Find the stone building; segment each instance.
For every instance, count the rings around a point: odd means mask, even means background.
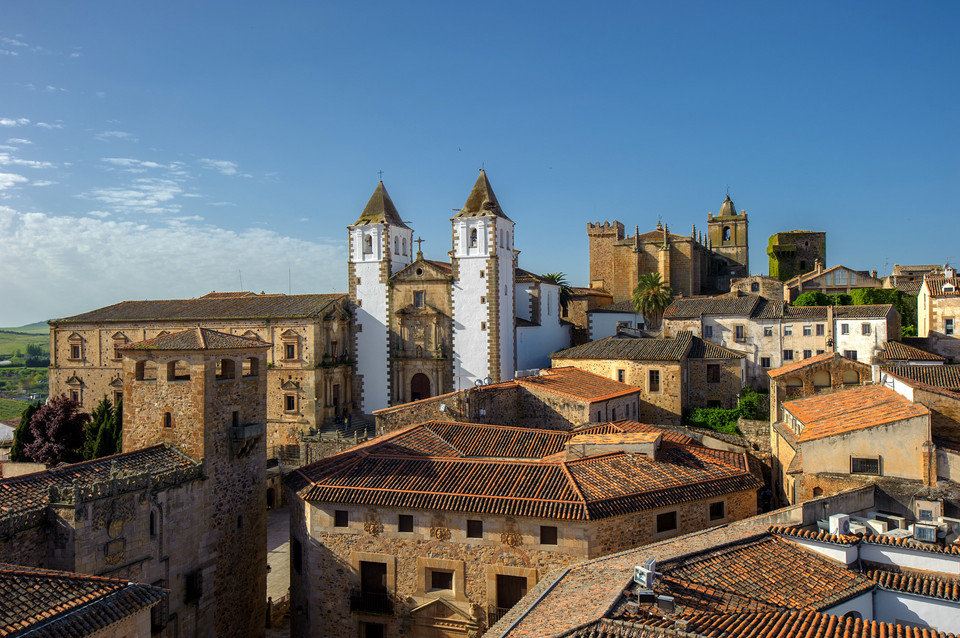
[[[943,268],[938,265],[904,265],[894,264],[893,270],[891,274],[883,279],[883,288],[895,288],[906,294],[914,296],[918,294],[924,278],[928,276],[936,276],[942,274]]]
[[[571,287],[571,298],[566,310],[561,312],[563,319],[572,323],[572,340],[571,345],[579,345],[593,339],[590,335],[589,313],[596,309],[608,306],[614,302],[611,294],[603,290],[581,287]]]
[[[850,294],[853,290],[863,288],[883,288],[883,282],[878,278],[875,270],[870,272],[853,270],[841,264],[824,270],[823,263],[818,261],[810,272],[803,273],[785,281],[784,286],[790,302],[794,301],[802,294],[806,292],[821,292],[828,295],[841,294]]]
[[[748,244],[748,222],[746,212],[738,213],[728,195],[718,215],[708,214],[706,238],[693,227],[690,237],[671,234],[668,227],[658,222],[655,230],[640,235],[638,226],[633,237],[626,237],[623,222],[588,223],[587,230],[590,260],[590,287],[611,292],[614,302],[629,300],[640,275],[653,272],[660,274],[663,282],[678,296],[688,296],[729,290],[731,278],[743,277],[749,274]]]
[[[197,299],[129,301],[51,322],[50,395],[66,394],[78,400],[85,411],[91,411],[104,396],[115,402],[122,394],[122,347],[130,343],[180,331],[198,325],[221,332],[261,339],[272,344],[261,372],[267,381],[267,444],[272,451],[279,445],[295,443],[299,433],[332,421],[353,405],[352,389],[353,367],[350,357],[351,319],[347,296],[342,294],[293,295],[241,293],[211,293]]]
[[[781,302],[785,300],[785,288],[783,283],[778,278],[761,275],[753,275],[734,280],[731,284],[731,293],[758,295],[772,301]]]
[[[770,398],[770,424],[782,419],[781,404],[786,401],[807,397],[848,387],[872,383],[871,367],[863,363],[846,358],[837,353],[831,352],[821,354],[785,365],[768,371]]]
[[[197,328],[123,346],[124,452],[117,455],[0,480],[0,561],[147,583],[170,590],[170,596],[152,611],[153,634],[173,638],[192,635],[263,636],[266,598],[266,519],[264,422],[266,397],[266,361],[270,343]]]
[[[681,331],[671,338],[608,337],[586,344],[555,353],[551,358],[555,367],[572,366],[640,388],[639,412],[635,419],[649,423],[679,425],[684,414],[696,407],[736,407],[740,390],[744,383],[744,354],[709,343],[687,332]]]
[[[3,602],[3,610],[0,614],[0,636],[30,636],[38,638],[94,635],[100,638],[124,638],[152,635],[151,618],[152,610],[165,602],[168,592],[158,587],[133,583],[123,579],[89,576],[75,573],[40,569],[0,563],[0,598]]]
[[[753,515],[760,484],[746,455],[700,447],[685,436],[630,422],[600,425],[572,433],[463,423],[429,422],[394,432],[307,467],[286,479],[291,505],[291,556],[292,636],[478,636],[553,570],[583,560]]]
[[[826,239],[826,233],[822,231],[815,231],[794,230],[774,234],[769,238],[767,252],[769,259],[769,276],[784,282],[808,271],[818,262],[825,266],[827,262]]]
[[[936,341],[937,353],[960,361],[960,340],[956,339],[960,331],[960,291],[960,279],[953,268],[947,267],[942,275],[925,277],[918,293],[918,337]]]
[[[785,503],[792,504],[871,483],[882,477],[916,482],[917,487],[936,485],[936,452],[931,431],[931,411],[923,405],[911,401],[895,391],[878,385],[868,385],[837,392],[788,401],[782,404],[782,418],[771,426],[771,448],[774,456],[772,477],[774,497]]]

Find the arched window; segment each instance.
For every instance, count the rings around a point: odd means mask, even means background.
[[[722,241],[729,241],[731,238],[731,229],[728,225],[723,228],[722,235]]]
[[[167,381],[186,381],[190,379],[190,371],[187,362],[182,360],[177,360],[167,363]]]
[[[817,371],[814,376],[814,387],[819,388],[830,387],[831,381],[830,373],[826,371]]]
[[[363,254],[373,254],[372,236],[366,235],[363,240]]]
[[[254,357],[249,357],[244,359],[243,364],[242,373],[244,377],[254,377],[258,376],[258,372],[259,360]]]
[[[235,362],[231,359],[222,359],[217,362],[216,373],[216,380],[235,379]]]
[[[395,237],[394,240],[394,252],[395,254],[399,254],[399,238]]]
[[[478,241],[478,232],[476,228],[470,229],[470,247],[477,247]]]
[[[823,494],[823,489],[819,487],[815,487],[813,490],[813,496],[816,497],[821,497]]]
[[[860,382],[860,376],[858,372],[854,370],[848,370],[843,373],[842,381],[844,385],[858,385]]]
[[[139,361],[136,365],[136,380],[141,381],[153,381],[157,379],[157,364],[153,361],[147,360],[145,361]]]
[[[407,255],[407,243],[405,238],[402,238],[401,241],[402,253],[403,255]]]
[[[786,386],[789,388],[802,387],[804,382],[798,377],[791,377],[786,380]]]

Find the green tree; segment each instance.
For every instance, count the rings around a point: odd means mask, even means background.
[[[19,425],[14,432],[14,437],[10,455],[11,461],[18,462],[27,462],[28,460],[24,453],[25,446],[33,442],[34,438],[30,426],[30,422],[34,414],[38,411],[42,404],[39,400],[35,404],[31,404],[26,407],[22,413]]]
[[[572,290],[566,278],[565,273],[561,272],[542,274],[542,278],[551,282],[559,286],[559,302],[564,315],[572,298]]]
[[[828,295],[833,301],[832,305],[841,306],[847,306],[852,305],[852,300],[851,295],[844,293],[840,293],[832,295]]]
[[[637,313],[642,314],[647,326],[652,329],[659,328],[663,313],[673,300],[673,291],[663,283],[659,273],[652,272],[640,275],[632,296],[632,303]]]
[[[100,456],[97,452],[97,448],[102,431],[106,428],[109,432],[112,426],[113,406],[105,395],[92,412],[91,419],[85,426],[85,439],[83,449],[83,459],[90,460]]]
[[[827,306],[834,305],[833,300],[827,295],[820,291],[808,291],[799,295],[796,300],[791,304],[794,306]]]
[[[99,458],[119,453],[122,449],[122,398],[113,410],[110,418],[99,431],[96,442],[95,449],[95,458]]]

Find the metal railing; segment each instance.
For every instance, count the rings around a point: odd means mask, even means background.
[[[496,623],[508,612],[509,612],[511,608],[490,607],[487,614],[488,620],[488,627],[492,627]]]
[[[383,593],[361,592],[353,592],[350,597],[350,608],[351,612],[358,612],[389,615],[393,613],[393,606],[389,594]]]

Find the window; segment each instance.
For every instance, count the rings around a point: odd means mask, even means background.
[[[484,278],[485,276],[485,271],[483,270],[481,270],[479,274],[480,278]]]
[[[763,336],[768,337],[774,336],[773,335],[773,327],[771,326],[765,326],[763,329]]]
[[[123,394],[122,391],[114,391],[113,394],[113,405],[117,407],[120,403],[122,399]]]
[[[476,228],[470,230],[470,247],[477,247],[478,241],[478,233]]]
[[[817,323],[815,333],[816,331],[816,336],[824,336],[825,332],[825,328],[824,324],[818,324]]]
[[[803,350],[803,358],[806,359],[811,357],[812,355],[812,350]]]
[[[844,335],[848,335],[849,333],[849,324],[845,323],[841,324],[841,334]]]
[[[466,534],[467,538],[483,538],[483,522],[480,520],[467,520],[467,525]]]
[[[783,353],[783,360],[786,361],[792,361],[794,358],[794,352],[791,348],[790,350],[784,350]]]
[[[412,515],[405,515],[401,514],[398,518],[398,532],[413,532],[414,528],[414,523]]]
[[[151,608],[151,633],[159,633],[166,625],[169,617],[169,597],[165,596],[162,600]],[[153,586],[165,589],[168,588],[168,582],[165,578],[152,582]]]
[[[296,396],[292,394],[288,394],[284,396],[284,407],[285,411],[290,412],[296,412]]]
[[[731,237],[731,229],[729,226],[725,226],[724,228],[723,226],[722,236],[722,240],[725,241],[730,241]]]
[[[945,318],[944,323],[944,333],[947,335],[954,335],[954,318]]]
[[[296,358],[296,345],[292,343],[284,344],[284,355],[285,359],[291,360]]]
[[[863,323],[861,326],[861,331],[862,335],[870,335],[871,333],[871,324],[867,323]]]
[[[857,351],[855,350],[844,350],[843,356],[849,359],[853,360],[857,360]]]
[[[334,526],[343,528],[349,526],[349,516],[348,511],[344,510],[335,510],[334,515]]]
[[[648,382],[649,380],[648,391],[651,392],[660,392],[660,374],[659,370],[650,370],[648,374]]]
[[[770,368],[771,366],[771,362],[769,357],[761,357],[761,361],[760,359],[762,369],[763,368]]]
[[[481,322],[481,330],[486,330],[486,322]]]
[[[707,375],[707,383],[720,383],[720,364],[708,364],[706,369]]]
[[[80,397],[80,392],[76,390],[71,390],[70,392],[70,396],[71,400],[79,404],[81,404]]]
[[[611,415],[611,420],[614,421],[617,419],[616,410],[616,408],[612,408]]]
[[[758,282],[752,282],[751,285],[751,292],[757,292],[760,290],[760,286]]]
[[[792,336],[792,325],[788,325],[783,327],[783,332],[784,336]]]
[[[432,569],[430,575],[430,590],[453,590],[453,579],[454,571]]]
[[[543,545],[558,545],[558,528],[555,526],[540,526],[540,543]]]
[[[825,350],[819,349],[817,351],[816,349],[816,354],[819,355],[824,354],[825,352]]]
[[[157,535],[156,516],[156,512],[152,511],[151,510],[149,520],[149,532],[151,537],[155,537]]]
[[[81,359],[81,345],[75,344],[70,346],[70,359]]]
[[[189,603],[198,600],[202,595],[202,571],[197,569],[187,574],[185,580],[185,602]]]
[[[618,369],[617,372],[617,381],[623,383],[625,382],[625,370],[623,369]]]
[[[803,336],[812,336],[812,326],[808,324],[802,326],[802,332]]]
[[[300,540],[294,536],[291,540],[291,560],[294,571],[299,574],[301,573],[302,555],[302,546]]]
[[[598,422],[602,420],[602,416],[601,411],[598,410],[597,415],[597,420]]]
[[[714,521],[723,519],[725,516],[725,504],[722,500],[718,502],[712,503],[709,506],[709,520]]]
[[[744,341],[745,337],[744,326],[742,325],[736,325],[735,328],[735,341]]]
[[[874,458],[854,457],[851,456],[850,463],[850,470],[851,474],[859,474],[880,475],[880,461],[879,457]]]
[[[708,325],[703,327],[703,334],[705,338],[708,338],[713,337],[713,326]]]
[[[658,534],[676,530],[677,528],[677,511],[672,511],[659,514],[656,517],[656,530]]]
[[[173,423],[172,414],[169,412],[165,412],[163,415],[163,428],[172,428]]]
[[[231,379],[235,379],[235,362],[230,359],[220,359],[216,365],[215,376],[217,380]]]
[[[373,254],[372,236],[368,235],[364,237],[363,243],[363,247],[362,252],[365,254]]]
[[[406,239],[402,237],[401,242],[402,254],[407,256],[407,246]]]
[[[485,296],[481,296],[480,298],[480,302],[481,304],[485,304],[486,302],[486,298]]]
[[[386,634],[386,625],[382,623],[368,622],[365,621],[360,623],[361,629],[361,638],[384,638]]]

